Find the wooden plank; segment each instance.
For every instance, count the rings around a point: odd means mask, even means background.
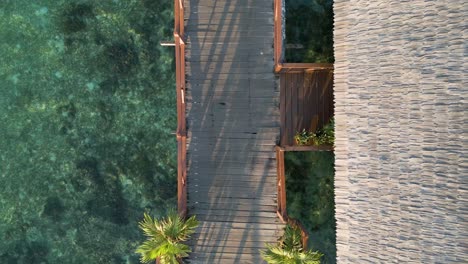
[[[242,7],[238,5],[222,6],[216,6],[212,5],[200,4],[194,9],[187,10],[184,14],[189,20],[194,17],[198,14],[202,14],[225,13],[250,14],[252,13],[262,15],[260,14],[269,13],[265,15],[270,15],[273,11],[272,7],[267,5],[265,6],[250,6]]]
[[[187,77],[190,81],[195,80],[229,80],[227,79],[246,80],[252,79],[261,80],[270,80],[271,78],[271,73],[251,73],[245,72],[247,73],[236,73],[230,74],[230,73],[208,74],[196,74],[192,75],[189,73],[187,73]]]
[[[273,91],[273,87],[275,86],[275,79],[266,79],[268,80],[251,78],[247,80],[242,79],[238,79],[220,80],[215,82],[212,80],[203,80],[199,81],[192,79],[188,80],[187,84],[187,88],[199,87],[200,86],[209,87],[226,86],[228,90],[232,86],[236,87],[241,86],[246,90],[249,86],[254,87],[260,87],[263,89],[259,89],[258,94],[265,93],[267,88],[270,94],[265,94],[270,97],[274,97],[274,94],[270,92]],[[246,95],[250,95],[255,91],[251,91]],[[225,91],[229,93],[229,90]]]
[[[189,196],[193,193],[207,192],[208,193],[219,193],[225,195],[234,195],[232,194],[243,192],[247,194],[255,195],[259,196],[264,195],[271,193],[276,193],[276,187],[261,188],[263,189],[253,188],[245,188],[245,189],[234,187],[202,187],[204,188],[198,187],[193,187],[189,186],[188,190]],[[201,204],[196,206],[197,208],[212,209],[212,208],[217,209],[228,208],[234,210],[255,210],[270,211],[275,210],[276,206],[272,206],[270,207],[264,206],[257,208],[255,206],[247,205],[225,206],[221,205],[217,206],[216,204],[207,205]]]
[[[254,49],[249,53],[240,54],[238,53],[232,53],[228,54],[225,52],[217,52],[217,54],[211,50],[204,49],[200,49],[197,51],[186,52],[186,59],[188,65],[194,62],[203,62],[205,66],[208,62],[214,65],[219,65],[221,60],[223,61],[222,65],[234,62],[243,63],[251,65],[252,63],[265,62],[273,61],[271,57],[271,51],[265,48],[257,48],[259,49]]]
[[[201,231],[210,229],[215,230],[224,229],[228,232],[255,232],[255,230],[252,230],[251,227],[252,226],[259,230],[272,232],[281,231],[283,227],[276,224],[260,223],[253,224],[249,223],[226,222],[204,221],[200,221],[196,231],[202,233]]]
[[[190,10],[184,14],[210,13],[234,13],[238,14],[251,13],[262,14],[266,12],[272,13],[274,8],[270,5],[260,6],[238,5],[240,4],[232,5],[221,5],[217,4],[213,5],[208,5],[205,3],[199,3],[201,4],[191,6]]]
[[[204,31],[209,32],[218,32],[223,31],[230,32],[234,30],[234,31],[239,32],[258,32],[273,31],[273,26],[271,25],[250,25],[250,24],[245,26],[241,25],[229,26],[228,27],[215,24],[189,24],[185,29],[187,33],[192,32],[200,32]]]
[[[294,75],[293,83],[294,83],[293,87],[291,87],[291,105],[290,109],[291,113],[291,118],[292,126],[294,131],[298,131],[300,129],[299,126],[298,117],[299,119],[298,112],[298,89],[299,89],[298,85],[301,81],[301,80],[298,75]]]
[[[218,103],[214,103],[207,99],[206,101],[198,103],[196,101],[189,106],[187,110],[189,114],[205,114],[216,111],[220,111],[226,114],[231,114],[232,110],[247,111],[252,111],[256,113],[261,114],[261,110],[259,104],[251,103],[247,101],[224,102]],[[277,108],[277,102],[273,100],[263,100],[265,108],[264,115],[265,112],[274,114],[275,115],[279,115]],[[264,136],[269,136],[265,133],[263,133]]]
[[[204,252],[200,254],[206,254],[210,252],[218,252],[221,245],[223,249],[223,254],[238,254],[241,249],[242,254],[253,256],[254,255],[259,255],[260,250],[263,250],[266,246],[262,243],[256,243],[250,242],[251,246],[248,247],[246,246],[239,245],[239,242],[236,242],[232,243],[228,241],[224,242],[226,243],[219,244],[203,245],[198,245],[193,248],[193,252]]]
[[[294,123],[295,116],[293,114],[293,100],[292,90],[294,89],[287,89],[287,106],[288,116],[287,120],[288,132],[288,142],[292,142],[293,138],[294,130],[295,130]],[[289,75],[287,84],[291,87],[294,87],[296,84],[296,75]]]
[[[238,175],[239,181],[243,182],[247,181],[252,177],[256,178],[256,180],[260,180],[260,179],[264,181],[275,182],[274,178],[276,177],[276,169],[272,169],[267,172],[263,171],[258,171],[251,173],[240,172]],[[188,179],[189,184],[194,184],[198,181],[191,181],[192,178],[197,177],[201,180],[206,182],[207,179],[213,179],[213,177],[217,177],[223,173],[227,173],[223,170],[224,171],[209,170],[205,168],[189,168],[189,173],[194,173]],[[228,197],[249,198],[259,198],[251,195],[251,193],[245,193],[241,192],[239,193],[220,193],[215,195],[222,197]],[[275,192],[266,195],[270,198],[275,196]],[[235,173],[232,173],[233,177],[237,177]],[[189,196],[191,195],[189,192]],[[212,194],[209,195],[212,196]]]
[[[264,54],[267,56],[272,53],[271,47],[273,43],[267,38],[247,39],[243,38],[239,40],[240,39],[228,39],[230,40],[222,39],[216,40],[212,39],[198,38],[194,38],[187,41],[187,47],[190,49],[185,53],[190,56],[194,54],[203,55],[213,55],[213,52],[218,52],[214,54],[234,54],[239,55],[243,54],[250,55],[254,55],[260,57]]]
[[[230,74],[228,75],[237,74],[268,74],[272,72],[273,68],[271,65],[271,68],[267,66],[258,68],[259,67],[234,67],[230,68],[227,64],[226,67],[217,67],[211,66],[211,68],[203,67],[190,68],[187,72],[187,76],[215,76],[225,74]],[[206,77],[209,78],[214,78],[212,77]]]
[[[194,208],[190,208],[190,214],[196,215],[219,216],[242,216],[246,217],[267,218],[276,218],[276,214],[274,210],[272,211],[259,211],[253,210],[243,211],[241,210],[237,211],[233,211],[226,208],[218,208],[220,209],[212,208],[207,209],[205,208],[200,208],[192,207]]]
[[[249,174],[239,175],[227,175],[217,174],[216,177],[221,177],[220,175],[227,177],[227,179],[224,179],[226,185],[240,186],[242,183],[244,187],[245,186],[274,186],[275,182],[272,178],[276,178],[276,172],[272,169],[271,173],[260,175],[253,175]],[[188,183],[192,185],[204,185],[213,180],[213,175],[209,174],[201,173],[197,175],[193,175],[188,179]],[[253,197],[249,195],[243,195],[243,193],[235,194],[220,193],[215,195],[215,197],[233,197],[249,199],[256,199],[260,197]],[[274,198],[274,192],[266,197],[269,199]],[[208,196],[213,197],[211,194]]]
[[[187,36],[189,40],[193,41],[195,39],[201,39],[205,40],[210,39],[214,40],[217,39],[222,39],[223,41],[227,41],[236,39],[249,40],[253,40],[257,41],[256,38],[268,38],[273,39],[273,32],[267,31],[260,32],[258,31],[190,31],[192,32],[187,32]]]
[[[281,225],[281,222],[276,215],[277,214],[272,214],[273,217],[251,217],[239,216],[235,216],[221,215],[223,216],[215,215],[209,215],[211,216],[203,215],[197,215],[197,219],[200,221],[211,220],[209,221],[224,222],[230,222],[245,223],[264,224],[268,224]]]
[[[244,69],[259,68],[259,70],[272,69],[273,63],[272,59],[264,59],[264,60],[254,57],[256,59],[250,61],[246,60],[242,60],[229,62],[227,61],[223,61],[223,65],[230,69]],[[189,60],[189,64],[188,62],[185,70],[189,72],[193,70],[211,70],[215,69],[219,67],[219,63],[212,63],[212,57],[217,55],[211,56],[206,56],[208,61],[199,61]],[[219,59],[225,60],[226,58],[224,57]],[[245,56],[246,59],[250,56]]]
[[[231,181],[227,181],[217,180],[213,181],[205,178],[206,179],[200,179],[197,181],[189,181],[190,185],[193,186],[193,190],[208,189],[212,190],[213,188],[226,190],[225,189],[229,188],[232,190],[231,194],[235,195],[235,192],[239,191],[242,192],[242,188],[245,188],[246,191],[256,192],[261,191],[268,190],[275,187],[275,182],[271,181],[267,183],[253,182],[241,181],[243,182]],[[240,198],[230,202],[234,203],[238,203],[240,204],[247,200]],[[252,202],[264,201],[260,199],[246,199],[248,200],[252,200]],[[191,201],[204,202],[199,200],[193,200]],[[225,199],[222,199],[216,202],[221,202]],[[191,196],[192,197],[198,197],[201,195]],[[271,178],[275,177],[272,174]],[[229,193],[224,193],[225,195]]]
[[[269,25],[273,25],[273,16],[254,16],[254,14],[249,15],[245,13],[245,15],[233,13],[217,13],[213,14],[205,13],[199,13],[194,16],[186,19],[188,25],[201,24],[205,24],[210,23],[208,24],[227,25],[250,25],[254,24]]]
[[[272,132],[270,133],[259,131],[259,129],[278,129],[274,127],[263,127],[257,126],[251,129],[240,127],[234,127],[228,130],[223,130],[222,128],[218,128],[212,129],[209,127],[205,127],[199,126],[198,129],[193,128],[195,127],[190,127],[189,132],[189,133],[193,133],[196,135],[202,134],[221,135],[226,135],[226,137],[230,137],[230,134],[234,136],[231,138],[236,138],[234,135],[239,134],[251,134],[262,135],[262,137],[267,137],[264,135],[278,135],[278,132]],[[244,145],[249,143],[247,140]],[[266,151],[264,150],[257,150],[260,151]]]
[[[273,208],[277,205],[276,201],[272,200],[266,201],[268,200],[245,199],[236,198],[234,199],[230,197],[225,199],[217,198],[212,199],[204,198],[199,198],[199,194],[190,196],[190,200],[187,205],[190,206],[212,206],[210,205],[217,206],[225,206],[228,208],[235,208],[242,205],[249,205],[253,208],[254,207],[259,207],[270,206]]]
[[[204,258],[208,254],[212,253],[211,254],[208,259],[211,261],[209,262],[204,262],[207,263],[227,263],[226,261],[230,260],[235,261],[234,263],[251,264],[249,263],[256,264],[264,262],[261,258],[260,254],[256,255],[250,254],[243,254],[239,252],[237,253],[224,253],[224,252],[217,254],[215,254],[219,252],[212,252],[200,253],[194,252],[190,254],[190,257],[196,260],[199,258]]]
[[[248,209],[251,210],[254,208],[264,208],[260,211],[269,212],[273,212],[277,204],[275,200],[271,199],[267,202],[257,201],[253,198],[248,199],[243,196],[243,199],[239,198],[236,194],[230,195],[221,195],[224,197],[218,198],[220,197],[210,198],[215,195],[206,195],[208,200],[204,202],[205,201],[199,200],[206,196],[204,196],[199,193],[194,193],[188,197],[190,198],[188,205],[189,208],[193,208],[210,210],[221,209],[230,209],[239,210],[243,209],[247,211]],[[226,202],[216,202],[215,199],[221,199]],[[252,204],[248,204],[250,199]]]
[[[245,142],[247,141],[243,139],[236,139],[224,140],[222,141],[224,145],[230,144],[228,145],[233,146],[237,144],[245,144],[251,147],[249,148],[251,149],[255,149],[259,146],[264,146],[262,145],[274,147],[275,144],[276,146],[276,139],[272,138],[274,139],[261,139],[249,142]],[[191,146],[201,145],[216,146],[220,145],[221,142],[215,141],[216,140],[205,139],[207,140],[199,139],[195,139],[189,138],[188,140],[187,138],[187,143],[191,144]],[[254,127],[253,124],[252,127]]]
[[[202,148],[199,150],[192,150],[187,153],[187,159],[200,159],[207,160],[211,159],[236,160],[252,160],[256,158],[269,159],[276,159],[274,152],[269,152],[271,151],[265,152],[253,151],[241,156],[236,154],[239,153],[238,149],[231,151],[225,151],[219,152],[224,155],[213,155],[212,153],[208,153],[205,151],[213,149]]]
[[[249,259],[246,259],[240,254],[238,259],[225,259],[223,258],[210,255],[208,256],[191,256],[191,259],[187,261],[190,264],[195,264],[216,263],[231,264],[235,264],[239,263],[239,259],[243,259],[242,262],[244,264],[254,264],[263,263],[260,257],[254,259],[253,260],[251,256],[247,255],[245,256]]]
[[[265,245],[263,241],[249,241],[244,243],[241,241],[225,241],[223,242],[222,243],[223,247],[232,248],[237,248],[238,251],[240,249],[238,248],[253,249],[257,249],[251,253],[258,254],[258,249],[264,249]],[[199,248],[195,247],[193,249],[194,252],[198,252],[202,253],[206,251],[208,252],[212,251],[212,247],[219,246],[220,242],[215,240],[215,241],[206,240],[205,242],[198,247]]]
[[[224,62],[223,64],[227,69],[232,70],[250,70],[248,69],[262,71],[270,73],[273,65],[273,61],[269,60],[264,60],[262,61],[241,61],[229,63],[230,62]],[[198,71],[216,70],[219,66],[218,64],[210,62],[192,62],[186,66],[187,72]]]
[[[223,179],[224,184],[228,185],[237,186],[254,186],[259,187],[267,185],[270,186],[274,186],[275,181],[269,181],[271,177],[273,179],[276,175],[274,174],[270,174],[272,175],[260,176],[255,177],[251,175],[245,175],[241,177],[228,177]],[[211,175],[192,175],[188,181],[189,184],[198,184],[196,185],[206,184],[206,182],[213,179]],[[244,197],[236,195],[232,195],[228,196],[220,194],[216,195],[200,194],[207,197],[228,198],[237,197],[240,199],[253,199],[260,200],[260,197]],[[265,197],[270,200],[275,200],[273,194],[272,196]],[[200,195],[196,196],[200,198]],[[264,182],[267,181],[267,183]]]
[[[286,141],[287,131],[285,130],[286,128],[286,112],[287,114],[286,107],[286,82],[285,78],[280,78],[280,122],[281,136],[280,145],[284,145]]]
[[[214,7],[212,6],[226,7],[230,6],[246,8],[263,6],[267,5],[267,6],[272,4],[271,0],[255,0],[257,1],[253,2],[250,0],[234,0],[236,1],[228,0],[204,1],[197,1],[194,3],[188,0],[187,0],[185,1],[184,2],[186,7],[190,8],[190,10],[192,10],[197,7]]]

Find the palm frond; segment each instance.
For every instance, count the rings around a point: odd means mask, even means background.
[[[294,227],[290,225],[285,226],[285,231],[283,237],[281,241],[282,243],[282,247],[287,250],[295,250],[299,251],[302,250],[302,238],[301,231],[298,227]]]
[[[148,237],[146,241],[137,248],[136,252],[141,255],[141,262],[145,263],[159,258],[162,264],[167,264],[178,263],[176,259],[186,257],[191,251],[189,247],[181,243],[182,242],[188,240],[190,235],[194,233],[195,229],[198,225],[198,221],[193,216],[186,220],[182,219],[175,210],[169,212],[166,218],[158,220],[153,218],[145,213],[143,221],[139,222],[139,227],[143,230],[144,234]]]
[[[278,245],[269,245],[271,244],[267,245],[267,249],[265,251],[261,251],[262,258],[270,264],[283,264],[294,263],[292,262],[291,262],[293,255],[292,257],[292,252],[288,251],[284,249],[280,246]]]
[[[302,252],[297,252],[295,259],[299,261],[299,263],[310,264],[320,264],[320,260],[323,255],[317,251],[316,252],[310,251],[306,251]]]
[[[155,219],[154,219],[146,213],[144,213],[144,217],[143,221],[139,222],[139,226],[140,228],[147,237],[152,238],[159,236],[161,236],[161,234],[159,230],[158,229],[158,221]]]
[[[140,254],[140,261],[143,263],[147,263],[156,259],[160,257],[160,253],[159,248],[162,244],[161,241],[151,240],[147,240],[140,245],[135,252]]]
[[[320,264],[320,259],[323,255],[323,254],[309,250],[305,251],[303,249],[301,233],[300,229],[297,227],[293,227],[288,224],[285,228],[284,233],[282,237],[276,245],[267,244],[266,247],[267,249],[260,252],[262,257],[267,263],[272,264]]]
[[[188,218],[185,222],[181,228],[180,233],[178,239],[180,241],[187,241],[189,238],[195,231],[199,224],[198,220],[196,220],[195,216],[191,216],[193,217]]]

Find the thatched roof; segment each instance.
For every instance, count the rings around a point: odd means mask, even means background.
[[[337,254],[339,263],[452,263],[468,261],[468,146],[466,136],[468,130],[467,109],[467,94],[466,41],[467,30],[468,2],[463,0],[438,1],[422,0],[403,1],[399,0],[353,1],[337,0],[334,7],[335,17],[335,60],[336,183]]]

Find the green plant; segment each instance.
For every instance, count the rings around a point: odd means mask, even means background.
[[[154,219],[146,213],[144,215],[144,220],[139,223],[139,226],[147,237],[147,240],[137,248],[136,253],[141,254],[141,262],[145,263],[159,259],[161,264],[177,264],[180,259],[184,257],[187,257],[191,250],[188,246],[182,243],[183,242],[189,240],[190,235],[194,233],[195,229],[199,224],[194,215],[186,220],[182,219],[175,211],[170,211],[167,217],[159,220],[158,219]]]
[[[300,145],[334,145],[334,138],[335,140],[334,131],[334,119],[332,118],[323,128],[319,130],[315,133],[307,131],[304,128],[301,132],[297,132],[294,138],[297,144]]]
[[[332,117],[330,120],[323,128],[320,132],[321,132],[319,136],[320,137],[321,137],[322,144],[326,144],[333,145],[335,140],[334,127],[335,127],[334,120]]]
[[[295,136],[294,137],[295,140],[298,145],[309,145],[311,144],[313,139],[315,136],[315,134],[304,129],[300,132],[297,132]]]
[[[303,249],[301,233],[299,227],[294,227],[287,225],[284,230],[284,234],[276,245],[268,244],[266,250],[261,251],[262,258],[269,264],[320,264],[320,258],[324,255],[317,251],[305,250]]]

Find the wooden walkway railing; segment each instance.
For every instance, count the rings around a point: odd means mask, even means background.
[[[288,63],[283,60],[285,60],[283,50],[284,35],[283,14],[283,0],[274,0],[274,29],[275,33],[274,38],[274,59],[275,65],[274,67],[275,73],[295,73],[307,71],[324,70],[333,71],[334,67],[332,63]],[[333,150],[329,147],[303,146],[289,146],[285,147],[277,146],[276,150],[277,156],[277,186],[278,200],[277,213],[284,223],[299,227],[301,230],[303,247],[306,249],[309,236],[307,231],[303,225],[297,220],[288,217],[286,206],[286,184],[285,175],[284,152],[287,151],[302,151],[325,150]]]
[[[303,249],[307,249],[307,246],[309,237],[308,233],[306,229],[298,220],[294,219],[288,217],[286,207],[286,189],[285,168],[284,155],[285,149],[281,147],[277,146],[276,148],[277,158],[277,169],[278,173],[277,180],[277,186],[278,200],[277,213],[280,218],[283,222],[288,224],[294,227],[298,227],[301,231]]]
[[[283,6],[283,0],[274,0],[274,29],[275,33],[274,38],[274,49],[275,73],[290,72],[301,72],[305,70],[333,70],[333,63],[290,63],[284,62],[283,49],[283,36],[284,30],[283,19],[282,14]]]
[[[300,222],[300,221],[289,217],[287,213],[286,201],[286,186],[285,163],[285,151],[333,151],[333,146],[289,146],[285,147],[277,146],[276,148],[277,166],[277,191],[278,195],[277,212],[278,215],[283,222],[295,227],[299,227],[301,231],[302,239],[302,244],[305,250],[307,247],[309,236],[308,232],[304,226]]]
[[[175,20],[174,27],[175,54],[176,74],[176,85],[177,107],[177,128],[178,158],[178,212],[180,216],[185,217],[187,212],[187,189],[186,182],[187,184],[186,153],[186,145],[187,133],[186,128],[185,107],[186,109],[185,100],[185,52],[184,31],[184,8],[182,0],[175,0],[174,5],[174,16]]]

